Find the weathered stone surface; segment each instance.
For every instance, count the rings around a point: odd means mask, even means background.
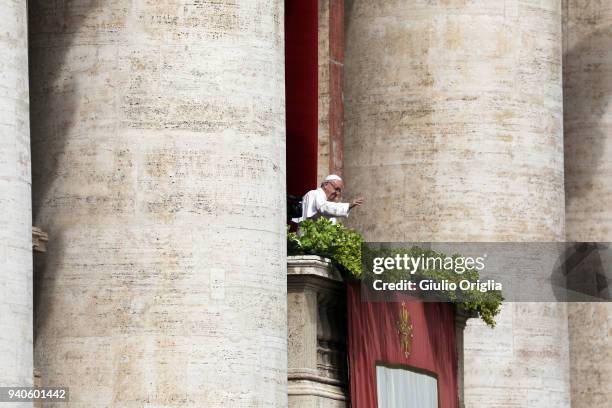
[[[561,2],[550,0],[528,2],[517,0],[470,1],[462,0],[373,2],[356,0],[346,3],[347,26],[345,72],[346,119],[345,166],[348,194],[364,194],[369,201],[348,220],[372,241],[547,241],[564,239],[564,207],[561,56]],[[533,304],[506,304],[494,331],[475,321],[468,323],[465,334],[465,407],[569,407],[567,311],[565,305]]]
[[[564,87],[565,167],[567,240],[572,241],[612,241],[612,158],[612,36],[612,3],[605,1],[565,0]],[[599,408],[608,407],[612,398],[612,304],[580,303],[568,305],[570,340],[572,408]],[[605,268],[610,270],[610,259]]]
[[[477,313],[468,313],[456,307],[455,314],[455,336],[457,356],[457,395],[459,404],[459,408],[465,407],[465,388],[464,384],[465,370],[465,358],[464,335],[465,328],[469,318],[478,318]]]
[[[317,159],[317,182],[322,181],[326,176],[330,174],[329,158],[330,150],[330,124],[329,120],[330,108],[330,64],[329,60],[330,56],[330,15],[330,0],[320,0],[318,3],[318,107],[318,136]]]
[[[316,396],[318,395],[306,395],[304,396],[295,396],[291,397],[289,403],[288,407],[291,408],[346,408],[348,403],[344,400],[335,400],[326,395]]]
[[[36,225],[49,234],[46,264],[39,272],[41,292],[37,309],[35,354],[43,385],[69,385],[71,407],[184,407],[287,406],[286,341],[285,156],[283,2],[278,0],[232,1],[147,1],[107,0],[94,2],[31,2],[33,156],[36,160],[34,199]]]
[[[610,379],[612,375],[612,309],[609,303],[573,303],[568,306],[570,343],[571,387],[572,408],[603,408],[609,406],[612,396],[612,383]]]
[[[48,240],[48,234],[36,227],[32,227],[32,248],[34,252],[42,253],[46,252],[46,247]]]
[[[33,373],[32,338],[32,228],[29,114],[27,32],[27,2],[23,0],[8,0],[0,2],[0,116],[0,320],[0,386],[31,386]],[[32,407],[31,403],[10,403],[15,407]]]
[[[344,54],[344,20],[344,0],[318,0],[318,129],[317,164],[317,181],[320,182],[326,176],[331,174],[343,175],[343,150],[344,128],[342,82]]]
[[[571,240],[582,241],[612,241],[612,186],[610,182],[612,178],[612,58],[612,3],[604,1],[566,0],[566,14],[564,54],[564,107],[567,238]]]
[[[367,187],[368,205],[361,209],[353,224],[363,229],[367,239],[383,237],[395,240],[426,240],[451,241],[459,239],[486,240],[543,240],[562,238],[564,216],[561,63],[561,9],[558,1],[548,0],[535,4],[519,1],[386,1],[381,4],[357,0],[347,7],[347,44],[345,94],[347,107],[346,126],[345,173],[352,181],[347,188],[356,193]]]
[[[346,308],[345,287],[338,271],[331,267],[329,260],[316,256],[293,256],[288,259],[288,406],[298,408],[338,408],[347,406],[348,392],[346,358]]]

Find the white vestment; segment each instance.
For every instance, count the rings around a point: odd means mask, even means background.
[[[298,218],[293,218],[292,221],[298,223],[307,219],[315,219],[321,216],[329,219],[332,223],[336,224],[336,217],[348,217],[350,204],[328,201],[325,193],[322,188],[318,188],[315,190],[311,190],[303,197],[302,204],[302,216]]]

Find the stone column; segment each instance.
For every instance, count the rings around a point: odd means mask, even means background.
[[[612,4],[604,1],[565,0],[564,87],[565,160],[567,241],[600,242],[612,242],[612,236],[612,149],[612,39]],[[612,305],[608,303],[574,303],[568,305],[570,337],[570,352],[572,395],[572,408],[601,408],[609,406],[612,395]],[[610,272],[612,259],[604,260],[603,268]],[[608,273],[607,279],[611,283],[612,277]]]
[[[515,0],[475,2],[460,0],[434,1],[355,1],[347,3],[345,75],[345,175],[348,195],[364,194],[369,202],[350,216],[350,223],[372,241],[545,241],[564,239],[564,203],[561,60],[562,53],[561,2],[554,0],[530,2]],[[565,304],[505,304],[494,331],[473,319],[465,331],[465,407],[569,407],[569,395],[567,314]]]
[[[8,0],[0,3],[0,108],[0,321],[0,386],[31,386],[33,377],[32,326],[33,303],[32,298],[32,229],[30,151],[27,33],[27,2],[23,0]],[[24,407],[32,404],[16,404]]]
[[[287,406],[286,331],[285,155],[283,2],[279,0],[227,1],[153,1],[105,0],[90,2],[33,1],[30,5],[31,22],[33,155],[36,159],[34,199],[35,222],[49,234],[46,265],[39,273],[41,294],[37,309],[35,357],[44,385],[70,386],[70,407],[136,406],[192,407]]]

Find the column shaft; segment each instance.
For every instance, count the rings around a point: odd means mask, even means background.
[[[564,89],[565,167],[567,241],[612,242],[612,103],[612,6],[610,2],[565,0]],[[609,406],[612,394],[612,303],[575,303],[568,305],[570,340],[572,408],[603,408]],[[611,271],[612,259],[602,259],[603,270]],[[610,294],[610,287],[602,290]],[[608,273],[607,279],[612,282],[612,277]]]
[[[561,3],[554,0],[528,2],[516,0],[476,2],[458,0],[429,2],[388,0],[383,2],[356,0],[347,6],[347,42],[345,77],[346,114],[345,167],[348,194],[365,194],[369,202],[349,219],[371,241],[548,241],[564,239],[564,204],[561,58],[562,54]],[[496,329],[492,330],[476,321],[469,322],[465,335],[465,407],[569,407],[567,313],[564,304],[504,304]]]
[[[31,386],[33,378],[32,321],[32,233],[30,147],[27,32],[27,2],[23,0],[8,0],[0,2],[0,106],[0,310],[0,386]],[[10,406],[28,407],[32,403],[24,403]]]
[[[285,149],[283,7],[282,0],[226,1],[150,1],[106,0],[91,2],[61,2],[33,1],[30,7],[33,75],[32,83],[33,153],[36,160],[34,199],[35,221],[50,234],[46,264],[41,272],[41,302],[37,309],[35,357],[44,385],[70,385],[70,407],[135,406],[194,407],[287,406],[286,335]]]

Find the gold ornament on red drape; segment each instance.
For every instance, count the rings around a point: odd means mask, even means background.
[[[397,321],[397,326],[400,343],[400,346],[403,351],[406,358],[410,355],[412,345],[413,333],[413,329],[412,320],[409,312],[404,301],[403,303],[402,301],[399,316],[399,321]]]

